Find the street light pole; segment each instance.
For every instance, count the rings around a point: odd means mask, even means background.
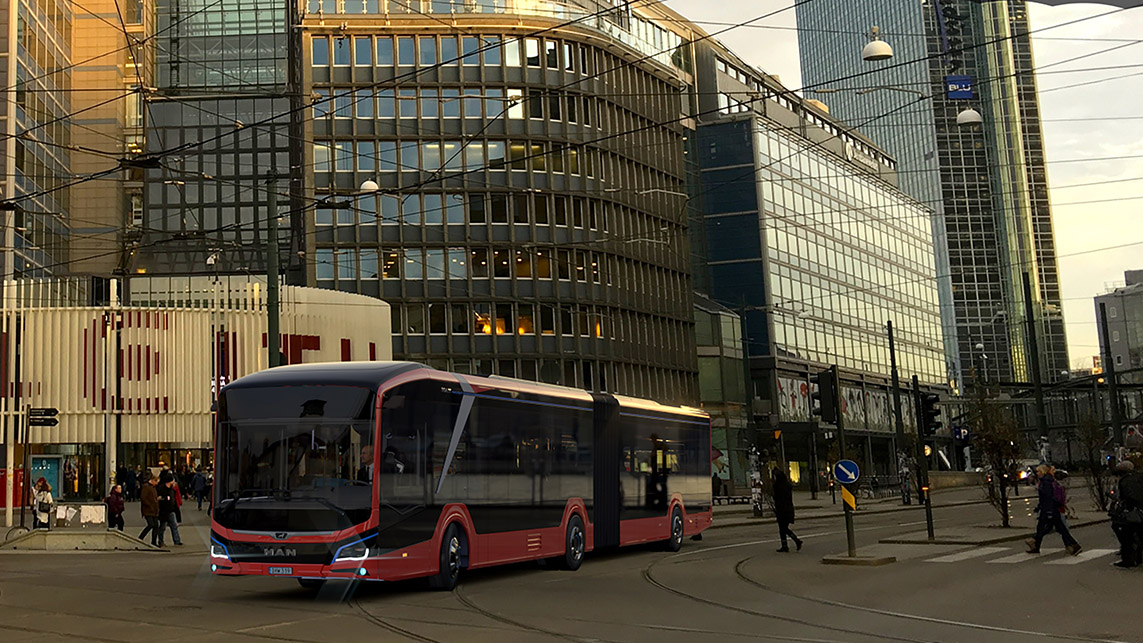
[[[908,469],[903,465],[905,461],[904,451],[906,438],[904,427],[901,403],[899,375],[898,371],[892,321],[888,320],[886,324],[891,362],[891,379],[897,439],[897,447],[898,475],[903,478]],[[907,505],[912,504],[909,490],[905,480],[900,480],[900,484],[902,504]]]
[[[268,231],[266,265],[267,279],[267,330],[268,368],[279,366],[280,344],[280,323],[278,221],[276,186],[278,177],[277,173],[272,173],[267,177],[268,195]]]

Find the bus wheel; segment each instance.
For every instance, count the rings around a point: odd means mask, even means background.
[[[679,551],[682,545],[684,530],[684,524],[682,512],[677,504],[672,511],[670,521],[670,532],[668,540],[666,542],[666,549],[671,552],[675,552]]]
[[[298,583],[302,588],[310,590],[318,590],[324,585],[325,581],[324,579],[305,578],[297,578]]]
[[[578,570],[582,563],[586,546],[586,538],[583,521],[577,514],[573,514],[568,523],[565,538],[565,553],[561,561],[563,569],[573,571]]]
[[[452,591],[457,585],[461,568],[462,544],[462,532],[455,523],[447,528],[442,540],[440,556],[440,564],[438,573],[428,579],[430,588],[441,591]]]

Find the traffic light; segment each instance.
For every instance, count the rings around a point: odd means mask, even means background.
[[[837,424],[837,394],[836,371],[832,367],[810,377],[811,382],[817,384],[817,390],[811,394],[811,414],[819,416],[822,423]]]
[[[925,436],[930,436],[935,435],[942,425],[939,418],[941,411],[937,407],[940,401],[940,396],[933,394],[921,394],[922,425]]]

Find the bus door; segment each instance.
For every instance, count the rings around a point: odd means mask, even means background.
[[[594,529],[594,548],[617,547],[620,541],[620,508],[622,503],[620,474],[622,466],[621,439],[618,422],[619,404],[613,396],[602,394],[594,394],[593,433],[594,440],[593,457],[594,482],[592,520]]]

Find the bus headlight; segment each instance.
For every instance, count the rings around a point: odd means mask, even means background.
[[[216,541],[212,541],[210,547],[210,554],[211,558],[217,558],[229,561],[229,556],[226,547]]]
[[[338,549],[334,557],[334,563],[352,560],[358,561],[367,559],[370,553],[368,545],[363,541],[358,541],[345,545]]]

